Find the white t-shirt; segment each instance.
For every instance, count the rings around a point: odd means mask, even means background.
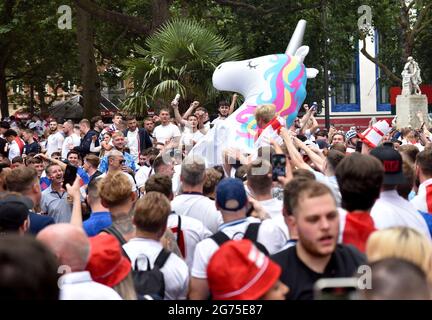
[[[61,151],[63,146],[64,137],[62,133],[61,132],[57,132],[54,134],[52,134],[48,136],[46,148],[47,148],[47,155],[49,158],[52,154],[52,153]]]
[[[378,229],[383,229],[392,227],[403,226],[410,227],[424,234],[430,239],[431,237],[426,223],[424,219],[421,215],[410,202],[399,196],[396,190],[389,191],[382,191],[378,200],[377,200],[372,208],[370,213],[374,221],[375,227]]]
[[[138,158],[139,154],[139,138],[138,134],[139,132],[138,128],[133,132],[129,130],[127,133],[127,138],[126,136],[127,141],[127,145],[130,151],[129,153],[133,156],[135,160]]]
[[[165,282],[165,300],[185,300],[188,292],[189,276],[189,271],[185,262],[175,254],[171,253],[164,265],[160,270],[163,273]],[[160,242],[154,240],[141,238],[133,238],[127,243],[123,245],[123,247],[131,261],[132,268],[135,269],[135,260],[140,255],[145,255],[149,260],[151,269],[153,267],[156,259],[163,247]],[[143,258],[145,266],[147,263],[146,259]],[[140,266],[140,270],[144,270],[146,269]]]
[[[133,177],[129,174],[123,171],[120,171],[124,174],[125,174],[132,185],[132,192],[136,192],[137,190],[137,186],[135,182]],[[102,174],[98,177],[102,178],[106,177],[107,173],[107,172]]]
[[[109,287],[97,282],[93,281],[89,272],[87,271],[83,271],[81,272],[76,272],[68,273],[64,275],[59,279],[60,293],[60,300],[123,300],[116,291]]]
[[[69,146],[70,145],[74,146],[72,147],[79,146],[81,142],[81,138],[76,134],[74,132],[73,134],[65,138],[62,145],[62,155],[61,155],[63,159],[66,159],[67,157],[68,152],[70,151]]]
[[[199,131],[197,131],[194,133],[190,132],[192,131],[187,131],[185,130],[182,135],[180,141],[181,144],[186,146],[187,149],[191,149],[193,146],[195,141],[196,144],[204,135]]]
[[[214,119],[211,123],[213,125],[215,125],[222,121],[226,120],[226,118],[221,118],[219,115],[218,117]]]
[[[287,242],[289,238],[289,231],[284,219],[282,211],[283,207],[283,201],[280,200],[275,198],[273,198],[269,200],[258,201],[263,208],[269,215],[276,225],[282,230],[285,235],[286,239]]]
[[[141,166],[138,170],[135,175],[135,179],[137,187],[140,188],[144,186],[153,168],[145,166]]]
[[[167,228],[178,228],[179,217],[181,220],[181,230],[183,234],[185,246],[185,254],[184,259],[190,270],[192,268],[193,258],[196,246],[199,242],[211,236],[212,234],[203,224],[202,222],[196,219],[186,216],[181,216],[174,213],[169,215],[168,219]],[[173,232],[177,238],[178,235],[176,229],[176,232]]]
[[[171,123],[167,124],[169,125],[164,126],[162,125],[156,126],[153,132],[153,136],[156,138],[157,142],[160,142],[165,144],[167,140],[168,140],[175,137],[180,137],[181,135],[179,128],[175,125]]]
[[[432,179],[427,179],[422,183],[420,184],[417,195],[410,201],[416,209],[425,213],[429,212],[427,202],[429,197],[428,196],[427,187],[432,184]]]
[[[213,239],[209,238],[202,241],[196,246],[191,274],[194,278],[207,279],[207,269],[208,263],[212,256],[219,248],[218,244]],[[286,244],[286,238],[281,230],[270,218],[262,222],[258,232],[257,241],[266,247],[270,254],[272,254],[276,252]],[[220,226],[220,230],[224,232],[229,238],[237,240],[242,239],[247,228],[250,223],[260,222],[260,220],[249,216],[248,218],[227,223]]]
[[[15,140],[13,140],[9,145],[8,159],[11,161],[12,161],[12,159],[18,156],[21,156],[20,148]]]
[[[172,210],[178,214],[192,217],[199,220],[213,233],[217,232],[218,228],[223,222],[222,215],[216,208],[214,201],[200,194],[182,194],[177,196],[172,200],[171,205]]]

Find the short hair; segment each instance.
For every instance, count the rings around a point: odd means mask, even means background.
[[[53,163],[52,163],[48,165],[45,169],[46,174],[49,175],[52,167],[57,166],[61,168],[61,166],[57,164]]]
[[[127,176],[122,172],[117,172],[113,173],[109,173],[106,177],[104,177],[100,185],[99,191],[99,195],[102,201],[104,201],[108,207],[116,206],[124,203],[130,201],[130,196],[132,192],[132,185]]]
[[[134,115],[129,115],[126,117],[126,121],[129,121],[136,120],[136,116]]]
[[[79,123],[80,125],[84,125],[89,128],[91,128],[91,125],[89,120],[87,119],[82,119]]]
[[[372,287],[362,291],[364,298],[371,300],[430,300],[431,296],[426,274],[416,265],[403,259],[395,258],[387,258],[371,263],[370,265],[372,278],[371,283]]]
[[[154,122],[152,118],[151,117],[147,117],[143,120],[145,121],[149,121]]]
[[[263,104],[265,105],[258,106],[256,109],[255,114],[255,118],[258,123],[259,120],[263,120],[266,123],[270,122],[276,115],[276,107],[272,104]]]
[[[405,177],[405,183],[397,185],[397,191],[400,196],[408,200],[409,194],[411,193],[415,180],[415,172],[413,166],[413,165],[406,161],[403,161],[402,165],[402,169],[404,177]]]
[[[14,234],[2,235],[0,241],[0,299],[47,300],[58,300],[59,296],[58,278],[59,278],[57,258],[44,245],[32,237],[26,235],[22,236]]]
[[[86,189],[87,196],[93,200],[95,200],[100,198],[99,191],[100,185],[102,182],[103,178],[99,177],[95,177],[97,178],[91,180],[87,187],[87,191]]]
[[[305,198],[312,198],[322,196],[329,194],[335,202],[332,191],[325,185],[316,181],[308,179],[301,179],[294,179],[285,185],[284,190],[283,202],[284,210],[287,215],[298,215],[298,209],[299,205],[303,200]]]
[[[149,177],[145,184],[145,191],[146,193],[153,192],[158,192],[164,194],[168,199],[173,195],[172,188],[172,179],[169,177],[165,175],[159,174],[154,174]]]
[[[8,129],[4,134],[4,137],[17,136],[17,132],[16,131],[12,129]]]
[[[17,163],[25,164],[24,163],[24,161],[22,157],[21,156],[17,156],[13,158],[11,162],[12,164]]]
[[[204,182],[205,162],[200,158],[195,157],[193,158],[185,158],[181,166],[181,173],[180,175],[182,183],[191,186],[196,186]]]
[[[432,267],[431,263],[432,259],[432,243],[427,237],[416,230],[408,227],[393,227],[376,231],[370,235],[367,241],[365,251],[369,262],[372,262],[391,257],[405,259],[419,266],[426,274],[430,282],[432,278]]]
[[[137,201],[133,210],[133,220],[138,230],[153,233],[164,231],[166,228],[168,217],[171,212],[171,208],[170,203],[167,197],[163,194],[159,192],[149,192]]]
[[[43,164],[43,160],[41,158],[37,157],[32,157],[34,158],[31,158],[26,161],[27,165],[38,164]]]
[[[421,152],[418,153],[416,157],[416,165],[418,165],[422,171],[425,176],[431,177],[432,175],[432,149],[426,149]]]
[[[97,122],[103,119],[102,118],[101,116],[95,116],[93,117],[92,117],[90,121],[92,126],[93,128]]]
[[[314,173],[309,170],[301,168],[300,168],[293,171],[293,178],[296,179],[298,178],[299,179],[316,180]]]
[[[195,111],[203,111],[204,113],[208,113],[208,110],[205,108],[201,106],[200,106],[198,107],[197,107]]]
[[[327,162],[330,167],[331,170],[335,171],[339,163],[344,159],[345,155],[345,154],[335,149],[331,149],[333,150],[329,150],[329,151],[326,158],[327,158]]]
[[[68,120],[63,123],[66,123],[72,127],[73,129],[74,125],[74,122],[72,120]]]
[[[5,181],[7,190],[13,192],[24,193],[30,189],[35,182],[37,183],[37,171],[32,167],[28,167],[22,166],[16,168],[12,170],[10,174],[7,175]]]
[[[332,141],[331,141],[332,143],[335,136],[339,135],[343,137],[343,141],[346,141],[346,138],[344,133],[339,132],[335,133],[332,137]]]
[[[115,139],[117,137],[125,137],[122,131],[116,131],[112,133],[112,139]]]
[[[204,195],[208,195],[212,194],[215,190],[218,183],[222,180],[223,176],[220,172],[213,168],[209,168],[205,170],[205,176],[203,189],[203,193]]]
[[[247,183],[254,193],[258,195],[265,195],[271,192],[272,182],[272,178],[271,174],[272,170],[272,166],[268,160],[259,158],[249,163],[247,170]]]
[[[328,139],[328,131],[326,130],[320,130],[314,135],[317,137],[327,137]]]
[[[155,158],[152,165],[155,172],[156,173],[158,173],[160,168],[161,167],[168,164],[165,161],[166,156],[159,156]]]
[[[413,164],[414,163],[415,163],[418,152],[419,154],[419,150],[415,145],[407,144],[406,145],[402,145],[398,148],[398,152],[400,153],[404,160],[407,160]]]
[[[118,116],[119,116],[123,118],[123,114],[120,112],[116,112],[113,117],[114,118]]]
[[[372,156],[358,153],[353,153],[342,160],[337,167],[335,173],[342,198],[342,207],[349,211],[359,210],[363,210],[367,211],[371,209],[379,195],[384,176],[384,168],[380,160]]]
[[[67,157],[68,159],[71,154],[76,154],[79,160],[80,158],[81,160],[81,155],[78,151],[74,150],[70,150],[67,154]]]
[[[51,157],[57,156],[61,157],[61,153],[56,151],[57,152],[53,152],[51,155]]]
[[[32,136],[35,134],[34,130],[30,129],[27,128],[27,129],[22,130],[22,132],[24,132]]]
[[[230,106],[230,103],[227,102],[229,101],[223,100],[221,101],[220,101],[218,105],[219,107],[224,106]]]
[[[170,112],[168,108],[161,108],[159,112],[159,116],[162,112],[168,112],[166,113],[170,114]]]
[[[97,156],[92,154],[88,154],[85,158],[84,160],[89,163],[92,167],[97,168],[99,168],[98,167],[100,163],[100,158]]]

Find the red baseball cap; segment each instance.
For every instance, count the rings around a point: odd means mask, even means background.
[[[93,280],[110,287],[114,287],[127,277],[131,270],[131,265],[129,260],[124,256],[123,256],[120,244],[114,236],[106,233],[102,233],[90,239],[90,257],[86,268],[91,274]]]
[[[218,300],[255,300],[263,296],[275,283],[278,280],[281,273],[281,267],[270,259],[263,253],[249,240],[245,239],[241,240],[232,240],[224,243],[212,257],[209,262],[207,270],[208,283],[213,299]]]

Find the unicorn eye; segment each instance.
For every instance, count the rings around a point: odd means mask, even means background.
[[[217,68],[217,70],[221,69],[222,67],[222,65],[219,65]]]
[[[257,69],[255,68],[259,65],[258,64],[254,65],[252,65],[252,61],[249,61],[247,67],[251,69]]]

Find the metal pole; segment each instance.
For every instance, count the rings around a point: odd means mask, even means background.
[[[326,4],[326,0],[321,0],[321,16],[323,33],[324,39],[323,56],[323,60],[324,66],[323,64],[324,74],[324,91],[325,99],[324,103],[325,109],[325,126],[328,130],[330,127],[330,112],[329,107],[330,109],[329,102],[329,76],[328,72],[327,49],[327,23]]]

